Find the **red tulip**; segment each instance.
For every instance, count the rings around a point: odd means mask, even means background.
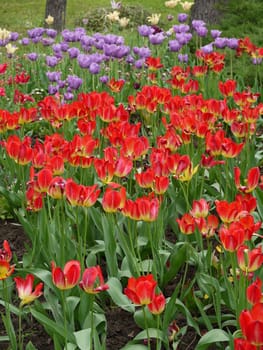
[[[44,168],[40,170],[37,175],[37,185],[40,192],[46,193],[48,189],[53,177],[52,172],[51,170],[47,168]]]
[[[245,232],[242,226],[242,225],[237,222],[234,222],[229,225],[229,227],[223,226],[219,229],[219,234],[220,240],[225,250],[232,252],[236,251],[244,242],[245,236]]]
[[[80,288],[84,290],[86,293],[91,294],[96,294],[105,290],[110,289],[108,285],[104,283],[104,280],[100,266],[95,266],[87,268],[86,268],[83,273],[82,279],[79,284]]]
[[[103,183],[108,183],[112,181],[114,174],[115,170],[115,166],[114,162],[103,159],[95,159],[94,162],[94,166],[97,174],[100,179]]]
[[[63,178],[59,176],[57,176],[53,178],[49,185],[48,190],[48,195],[55,199],[59,199],[63,198],[65,190],[66,182],[67,182],[66,179]]]
[[[100,192],[100,190],[97,185],[88,186],[80,185],[79,185],[72,180],[73,179],[68,179],[65,186],[65,194],[67,199],[70,203],[73,206],[77,206],[90,207],[95,204],[96,201],[99,196]]]
[[[242,205],[242,203],[238,201],[230,202],[230,203],[226,201],[222,200],[222,201],[217,200],[215,201],[216,209],[217,213],[222,221],[225,223],[230,223],[237,220],[240,216],[243,210]]]
[[[246,274],[249,272],[253,272],[260,268],[262,266],[263,262],[263,256],[262,249],[260,248],[255,248],[251,250],[247,247],[247,246],[243,245],[238,248],[237,252],[237,256],[238,264],[241,270],[245,272]]]
[[[20,306],[22,306],[28,304],[32,302],[43,294],[42,292],[43,284],[42,282],[36,285],[34,290],[33,292],[33,287],[34,277],[32,274],[28,274],[25,279],[24,279],[20,277],[14,277],[14,279],[18,293],[18,295],[21,300]]]
[[[247,340],[241,338],[238,338],[234,339],[234,350],[261,350],[261,348],[259,349],[254,345],[250,344]]]
[[[115,80],[113,77],[107,84],[107,85],[111,90],[112,92],[119,93],[122,89],[125,83],[126,82],[122,79],[118,80]]]
[[[122,211],[124,215],[129,217],[133,220],[151,222],[157,219],[159,210],[159,200],[155,197],[151,195],[137,198],[135,201],[130,200],[126,200],[125,205]]]
[[[220,81],[219,84],[219,89],[222,95],[225,97],[233,96],[233,94],[236,90],[236,86],[237,84],[235,80],[230,80],[230,79],[224,82]]]
[[[215,230],[218,226],[219,222],[217,217],[216,216],[211,214],[212,215],[208,215],[207,218],[199,217],[201,218],[195,218],[195,223],[197,227],[201,234],[207,238],[209,238],[215,234]]]
[[[147,305],[148,308],[152,314],[157,315],[161,314],[164,311],[166,300],[163,294],[164,293],[159,293],[161,294],[154,295],[154,297],[151,302],[151,303]]]
[[[258,303],[263,302],[262,283],[258,276],[255,281],[249,286],[247,288],[246,292],[247,300],[253,305]]]
[[[52,276],[52,280],[54,284],[58,289],[65,290],[73,288],[78,282],[80,277],[81,269],[81,267],[79,261],[73,260],[66,262],[63,271],[60,267],[56,267],[55,262],[51,262]]]
[[[112,213],[116,212],[124,207],[126,199],[126,189],[118,184],[110,183],[108,188],[106,189],[102,199],[102,206],[105,212]]]
[[[126,177],[131,171],[133,167],[133,161],[126,157],[121,156],[123,157],[118,158],[116,162],[115,161],[115,166],[114,175],[118,177]]]
[[[4,74],[6,72],[7,68],[7,63],[3,63],[1,64],[0,65],[0,74]]]
[[[160,57],[147,57],[145,61],[145,63],[150,71],[155,71],[163,67],[163,63],[162,65]]]
[[[251,310],[243,310],[240,315],[239,320],[241,329],[243,334],[247,341],[253,345],[258,346],[262,346],[263,344],[263,303],[258,303],[253,306]]]
[[[16,265],[10,265],[10,263],[6,260],[0,260],[0,280],[3,280],[7,278],[14,272],[15,266]]]
[[[242,210],[246,211],[249,213],[251,213],[256,209],[257,205],[257,201],[255,197],[250,193],[246,193],[244,194],[237,194],[235,200],[241,204]]]
[[[147,153],[149,148],[149,142],[148,138],[143,136],[139,137],[135,136],[128,136],[127,138],[123,139],[121,147],[121,156],[127,157],[131,159],[132,160],[136,160]]]
[[[16,163],[23,165],[30,163],[33,157],[33,150],[31,147],[31,140],[29,137],[25,137],[24,140],[20,140],[18,136],[16,135],[12,135],[10,136],[9,136],[6,142],[6,150],[9,157],[13,159]]]
[[[155,290],[157,283],[154,279],[153,275],[151,274],[145,276],[141,276],[137,278],[131,277],[129,278],[127,287],[124,289],[124,293],[134,304],[139,305],[147,305],[151,303],[154,299],[155,294]]]
[[[253,191],[257,186],[260,178],[260,171],[258,167],[251,168],[248,172],[247,177],[247,178],[245,181],[246,185],[244,186],[243,187],[240,183],[241,170],[237,167],[235,167],[234,170],[234,177],[236,186],[238,190],[242,192],[249,193]]]
[[[243,217],[240,217],[238,222],[241,224],[245,232],[245,240],[251,240],[252,235],[261,228],[262,223],[260,222],[254,222],[254,218],[253,215],[245,213],[241,216]]]
[[[146,171],[139,173],[135,174],[135,178],[138,185],[143,188],[151,188],[153,184],[154,178],[154,172],[152,168],[148,168]]]
[[[198,218],[203,217],[203,218],[207,217],[209,210],[209,205],[205,199],[201,198],[200,200],[194,200],[193,202],[192,209],[190,212],[190,213],[194,218]]]
[[[3,249],[0,249],[0,261],[4,260],[5,261],[10,262],[12,258],[12,252],[10,248],[9,244],[7,240],[4,240],[3,245]]]
[[[169,186],[169,178],[165,176],[156,176],[155,175],[154,180],[152,187],[152,191],[153,190],[155,194],[161,195],[165,193],[167,190]]]
[[[177,224],[178,223],[180,230],[183,234],[188,234],[186,235],[192,234],[194,233],[196,225],[195,220],[188,212],[181,217],[181,219],[176,219]]]

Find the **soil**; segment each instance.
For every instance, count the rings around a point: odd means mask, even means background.
[[[133,339],[141,330],[136,324],[133,319],[133,315],[117,307],[113,307],[106,310],[107,328],[107,335],[106,346],[107,350],[117,350],[122,348],[129,341]],[[2,247],[2,243],[4,240],[8,240],[14,256],[13,260],[20,261],[26,251],[26,247],[30,247],[30,243],[22,227],[18,224],[11,221],[0,221],[0,247]],[[47,335],[43,327],[32,318],[29,318],[23,322],[23,333],[25,337],[24,343],[27,344],[30,340],[38,350],[54,350],[54,346],[52,340]],[[188,327],[186,333],[181,337],[179,346],[176,348],[179,350],[194,350],[199,339],[194,329]],[[177,325],[181,328],[186,325],[186,319],[178,317],[176,321]],[[0,350],[10,350],[8,343],[0,342]],[[169,285],[165,292],[166,298],[175,287],[173,285]],[[0,319],[0,336],[6,335],[2,321]],[[18,323],[14,317],[13,321],[15,329]]]

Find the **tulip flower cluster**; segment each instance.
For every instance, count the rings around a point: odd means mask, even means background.
[[[96,294],[106,290],[110,287],[104,283],[104,280],[100,266],[96,266],[90,267],[85,269],[83,273],[82,280],[79,282],[80,278],[81,272],[81,267],[79,261],[71,260],[66,263],[63,269],[59,267],[58,268],[54,262],[51,263],[52,273],[52,280],[54,284],[58,289],[62,290],[66,290],[71,289],[79,283],[79,287],[84,291],[89,294]]]
[[[127,286],[124,290],[124,294],[136,305],[140,305],[142,306],[146,305],[152,314],[156,315],[160,314],[164,311],[166,299],[162,293],[156,294],[157,283],[154,279],[153,274],[148,274],[150,275],[141,276],[137,278],[131,277],[129,278]]]

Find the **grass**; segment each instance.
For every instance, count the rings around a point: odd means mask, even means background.
[[[26,0],[20,1],[14,0],[10,0],[1,4],[0,19],[0,27],[12,31],[16,31],[23,34],[27,29],[35,27],[43,26],[45,13],[45,0],[37,0],[38,5],[36,6],[36,0]],[[67,5],[66,28],[74,28],[79,19],[84,18],[89,11],[102,7],[110,7],[110,1],[108,0],[87,1],[77,0],[70,0]],[[143,0],[143,7],[151,13],[161,13],[164,20],[169,13],[176,15],[177,9],[171,9],[171,11],[164,6],[164,0]],[[142,6],[142,1],[138,0],[123,0],[122,5],[137,5]]]

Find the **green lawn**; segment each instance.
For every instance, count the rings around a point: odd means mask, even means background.
[[[0,20],[0,27],[13,31],[24,32],[26,29],[38,26],[43,26],[45,10],[45,0],[11,0],[1,3]],[[87,17],[85,15],[92,9],[100,7],[110,7],[110,0],[99,0],[95,1],[85,0],[87,1],[79,0],[68,0],[67,8],[66,27],[71,28],[75,27],[76,20]],[[162,18],[165,19],[168,13],[176,14],[179,9],[168,9],[164,6],[165,0],[123,0],[122,5],[137,5],[142,6],[150,12],[153,13],[162,13]]]

